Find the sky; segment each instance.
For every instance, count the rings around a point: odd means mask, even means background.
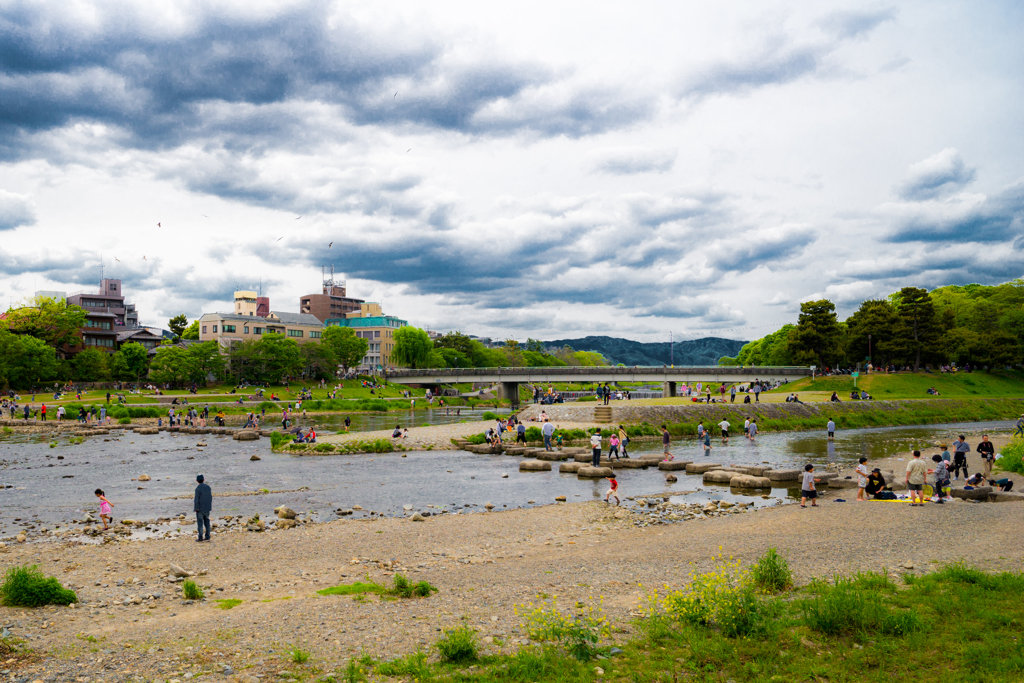
[[[1010,1],[849,2],[780,0],[707,2],[386,2],[308,0],[47,2],[0,0],[0,301],[16,305],[39,290],[92,291],[104,275],[121,279],[144,324],[165,327],[169,316],[231,310],[234,289],[259,289],[275,310],[297,312],[299,296],[320,291],[322,267],[333,267],[350,292],[419,327],[519,340],[605,335],[648,341],[715,336],[754,339],[797,319],[800,302],[828,297],[844,319],[863,301],[909,286],[1004,282],[1024,275],[1024,4]]]

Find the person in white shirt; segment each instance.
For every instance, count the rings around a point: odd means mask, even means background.
[[[721,437],[723,443],[728,443],[729,437],[729,433],[730,423],[724,418],[718,425],[721,430]]]
[[[868,499],[865,489],[868,483],[868,477],[870,476],[871,472],[867,466],[867,458],[863,456],[859,458],[859,464],[856,469],[856,473],[858,474],[858,488],[856,501],[861,502],[866,502]]]
[[[836,428],[834,421],[830,418],[827,424],[827,428],[828,440],[834,440],[834,436]]]
[[[592,461],[594,467],[600,467],[601,441],[601,435],[599,431],[591,436],[591,445],[593,450]]]

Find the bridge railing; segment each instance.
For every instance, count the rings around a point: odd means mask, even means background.
[[[573,376],[577,375],[581,376],[597,374],[607,375],[648,374],[652,375],[677,374],[680,370],[722,375],[748,375],[761,373],[765,374],[802,376],[811,374],[811,368],[806,366],[671,366],[540,366],[469,368],[389,369],[386,376],[393,377],[411,376],[438,377],[457,375],[464,376],[540,374]]]

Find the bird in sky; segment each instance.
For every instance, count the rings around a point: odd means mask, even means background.
[[[158,227],[162,227],[162,226],[161,222],[158,222]]]
[[[299,216],[294,220],[299,220],[304,216]]]
[[[204,214],[200,214],[204,217],[208,218],[210,217]]]
[[[279,240],[277,240],[278,242],[282,240],[284,236],[281,237],[277,239]]]
[[[398,95],[397,90],[393,98],[393,99],[397,98],[397,93]]]
[[[329,243],[328,248],[330,249],[332,247],[333,243],[333,241]]]
[[[407,150],[406,154],[410,152],[411,150],[411,148],[407,149]]]
[[[116,256],[115,259],[115,261],[119,262],[119,260]]]
[[[143,259],[143,260],[147,260],[146,256],[144,254]]]

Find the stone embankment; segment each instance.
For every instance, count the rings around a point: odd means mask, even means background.
[[[95,423],[85,424],[75,421],[5,420],[0,420],[0,428],[6,427],[17,433],[28,434],[37,434],[68,435],[79,437],[88,437],[108,435],[112,433],[119,434],[123,431],[131,431],[138,434],[153,435],[163,432],[198,434],[230,435],[237,440],[257,440],[262,436],[269,437],[272,431],[265,429],[260,430],[252,429],[217,427],[161,426],[155,424],[143,425],[122,425],[115,422],[104,424]]]
[[[713,425],[724,418],[739,427],[747,417],[762,420],[797,420],[818,418],[824,421],[832,417],[874,414],[879,416],[878,425],[887,425],[886,416],[912,411],[925,417],[933,415],[950,419],[973,420],[971,408],[991,406],[1008,419],[1024,414],[1024,399],[1006,398],[995,399],[979,398],[975,399],[919,399],[854,401],[807,403],[697,403],[689,402],[672,405],[646,405],[625,401],[614,401],[609,405],[611,416],[604,424],[633,423],[670,424],[703,422],[707,425]],[[520,419],[527,423],[540,420],[541,413],[546,413],[551,422],[594,422],[599,404],[587,402],[546,405],[531,404],[519,411]],[[891,424],[906,424],[906,421],[895,421]]]

